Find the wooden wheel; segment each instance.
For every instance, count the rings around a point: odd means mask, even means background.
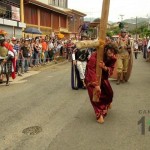
[[[71,72],[71,85],[72,89],[78,90],[78,78],[76,72],[76,66],[72,64],[74,63],[72,61]]]

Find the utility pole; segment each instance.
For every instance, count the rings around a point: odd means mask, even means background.
[[[150,18],[148,14],[147,14],[146,18],[148,18],[148,26],[147,27],[149,31],[150,29]]]
[[[148,30],[150,30],[150,17],[148,15]]]
[[[136,17],[136,42],[137,40],[137,15]]]

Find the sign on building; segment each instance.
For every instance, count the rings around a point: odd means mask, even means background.
[[[12,18],[11,19],[13,20],[20,21],[20,8],[13,6],[11,6],[12,14]]]

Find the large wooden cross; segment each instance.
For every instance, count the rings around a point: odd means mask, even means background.
[[[99,62],[102,61],[103,61],[104,48],[104,44],[106,40],[106,33],[108,21],[109,10],[110,0],[103,0],[102,10],[100,24],[100,29],[99,44],[99,49],[97,51],[97,61],[96,70],[97,78],[100,86],[101,84],[101,79],[102,73],[102,69],[99,68]]]
[[[86,41],[81,41],[76,43],[77,48],[82,48],[93,47],[97,47],[97,57],[96,72],[97,78],[100,86],[101,84],[101,79],[102,73],[102,69],[99,68],[99,65],[100,61],[103,61],[104,48],[105,44],[106,37],[106,33],[108,21],[109,10],[110,0],[103,0],[102,9],[101,17],[100,22],[100,28],[99,39],[94,41],[90,40]]]

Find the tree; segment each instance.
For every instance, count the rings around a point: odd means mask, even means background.
[[[107,31],[106,34],[108,37],[112,37],[114,35],[113,31]]]
[[[141,37],[150,37],[150,29],[149,31],[146,25],[144,25],[140,27],[129,32],[134,35],[137,34]]]

